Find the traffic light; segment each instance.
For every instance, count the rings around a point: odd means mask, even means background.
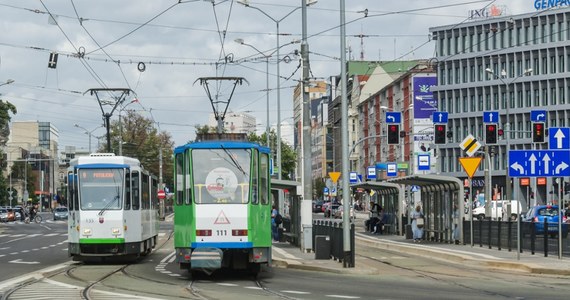
[[[446,144],[446,135],[447,137],[446,128],[446,124],[437,124],[435,125],[434,126],[434,143],[437,144]]]
[[[388,144],[399,144],[400,142],[400,125],[398,124],[388,124],[387,127],[387,134]]]
[[[485,124],[485,142],[488,146],[489,145],[497,144],[498,138],[498,131],[497,124]]]
[[[545,128],[544,123],[540,122],[536,122],[532,124],[532,139],[533,143],[544,143],[545,141]]]

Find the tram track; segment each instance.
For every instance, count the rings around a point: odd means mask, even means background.
[[[228,294],[224,297],[215,297],[210,295],[206,295],[205,291],[210,291],[213,289],[203,289],[196,286],[203,281],[199,279],[192,279],[190,283],[185,288],[194,296],[201,300],[213,300],[228,299]],[[280,299],[294,300],[299,299],[287,295],[278,291],[271,289],[264,285],[262,281],[258,279],[252,279],[252,281],[257,288],[264,293],[257,296],[264,299],[269,296]],[[221,280],[221,282],[217,281],[213,282],[208,281],[208,285],[211,284],[223,284],[224,280]]]
[[[127,298],[131,295],[126,295],[121,292],[132,293],[133,298],[140,298],[140,289],[129,288],[125,286],[119,286],[115,283],[119,278],[124,281],[124,278],[130,278],[139,284],[142,281],[152,282],[154,285],[158,284],[172,286],[177,284],[170,282],[136,275],[128,269],[132,266],[137,266],[139,262],[147,258],[148,256],[138,258],[135,262],[108,265],[102,264],[96,264],[76,263],[65,267],[59,270],[46,274],[42,274],[40,278],[25,281],[9,289],[2,294],[1,300],[14,299],[26,299],[41,298],[41,296],[37,291],[45,290],[47,286],[61,286],[65,287],[66,293],[58,298],[63,299],[83,299],[87,300],[101,298],[100,296],[94,296],[94,293],[100,294],[104,293],[111,296],[115,293],[117,298]],[[177,298],[177,297],[170,294],[145,291],[146,297],[141,297],[148,299],[155,297]],[[169,236],[158,245],[153,252],[161,249],[166,246],[173,236],[173,232],[170,232]],[[98,285],[113,290],[117,290],[117,292],[111,292],[97,289]],[[183,294],[180,298],[185,298]]]

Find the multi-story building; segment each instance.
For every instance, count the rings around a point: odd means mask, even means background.
[[[58,164],[57,153],[59,133],[57,129],[54,125],[48,122],[30,121],[14,121],[11,125],[11,130],[6,152],[8,157],[8,171],[16,161],[24,161],[30,165],[36,179],[35,186],[35,195],[41,199],[42,207],[52,207],[53,204],[51,200],[57,199],[59,183],[59,178],[56,174]],[[10,178],[13,189],[17,191],[18,198],[17,201],[21,204],[25,199],[24,184],[25,178]]]
[[[358,149],[359,157],[357,167],[353,171],[366,176],[368,167],[374,167],[379,179],[386,179],[386,163],[397,163],[399,175],[418,174],[418,158],[426,158],[426,163],[435,164],[431,145],[432,141],[433,124],[431,120],[432,114],[437,108],[430,88],[436,83],[436,77],[426,61],[397,61],[382,64],[376,67],[361,92],[358,106],[359,138],[354,149]],[[403,133],[403,137],[399,139],[400,143],[396,145],[389,145],[387,139],[387,120],[385,115],[390,112],[400,113],[401,117],[398,134]]]
[[[224,128],[225,132],[230,133],[244,133],[248,134],[251,133],[256,132],[256,118],[249,114],[242,112],[229,112],[225,115],[224,122]],[[214,114],[212,113],[209,117],[208,125],[212,127],[216,128],[218,124]]]
[[[566,98],[570,93],[570,8],[544,10],[520,15],[490,17],[457,24],[430,28],[430,32],[436,43],[436,56],[433,60],[436,64],[438,86],[434,89],[440,111],[447,111],[449,115],[448,129],[454,135],[446,144],[440,146],[438,161],[442,173],[460,178],[467,178],[457,159],[465,155],[457,145],[470,133],[482,142],[484,125],[482,118],[484,111],[499,111],[498,126],[505,130],[504,135],[493,148],[495,155],[485,162],[490,168],[494,199],[530,199],[534,189],[534,199],[540,203],[557,201],[557,191],[552,192],[551,179],[538,181],[537,187],[521,187],[518,178],[512,179],[512,195],[506,195],[506,186],[508,154],[507,143],[512,149],[544,149],[547,144],[532,144],[530,110],[547,110],[546,127],[562,127],[570,125],[570,103]],[[479,191],[484,192],[483,163],[473,178],[473,195]]]

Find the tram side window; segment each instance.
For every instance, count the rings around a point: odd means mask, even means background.
[[[143,173],[142,176],[141,186],[142,204],[142,209],[147,211],[150,207],[150,189],[149,185],[150,181],[148,174]]]
[[[132,196],[132,209],[135,210],[139,210],[140,206],[140,184],[139,186],[140,180],[140,174],[137,170],[132,173],[131,183],[132,191],[133,198]]]
[[[183,198],[184,192],[184,172],[183,163],[184,161],[183,156],[184,158],[183,153],[178,153],[175,158],[176,166],[175,164],[176,172],[176,205],[182,205]]]
[[[130,210],[131,208],[131,201],[132,197],[131,186],[131,174],[128,172],[126,172],[125,181],[125,199],[124,204],[125,202],[124,209],[126,210]]]
[[[251,185],[252,197],[252,204],[259,204],[259,198],[258,196],[260,193],[258,182],[258,175],[259,169],[258,171],[259,164],[258,153],[259,152],[255,151],[253,152],[252,169],[251,175],[252,181]]]
[[[184,168],[185,172],[184,171],[185,177],[185,203],[186,205],[190,205],[192,201],[192,191],[191,187],[193,186],[191,183],[192,173],[192,169],[189,167],[193,164],[190,163],[190,154],[189,156],[187,151],[186,153],[186,163]]]
[[[158,193],[158,183],[156,178],[155,177],[151,177],[151,193],[152,209],[156,210],[157,209],[159,208]]]
[[[261,154],[260,165],[260,171],[259,169],[260,174],[259,179],[260,177],[260,185],[259,187],[261,200],[261,204],[265,205],[269,204],[269,196],[268,198],[269,192],[269,159],[268,154]]]
[[[77,195],[76,190],[76,186],[74,180],[75,177],[73,172],[68,172],[67,180],[68,188],[68,202],[69,210],[74,210],[76,206],[74,205],[74,201]]]

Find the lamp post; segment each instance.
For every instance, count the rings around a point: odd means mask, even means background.
[[[88,135],[89,139],[89,153],[91,153],[91,143],[92,133],[96,130],[104,126],[101,126],[103,125],[97,127],[90,131],[83,127],[78,124],[74,124],[75,127],[79,128],[84,130],[84,133]]]
[[[505,196],[502,197],[502,200],[512,200],[512,192],[510,179],[509,172],[509,157],[508,153],[510,149],[510,137],[511,133],[510,126],[510,116],[509,112],[511,103],[510,94],[510,85],[514,83],[517,79],[523,76],[533,73],[531,68],[524,70],[525,71],[511,80],[512,81],[507,82],[504,80],[507,76],[507,72],[503,69],[499,77],[494,71],[489,68],[488,67],[485,71],[496,79],[500,80],[505,87],[506,95],[506,105],[505,109],[506,121],[505,127],[506,139],[505,159],[506,163],[505,173],[506,177],[506,189]]]
[[[281,120],[280,97],[280,68],[279,64],[280,60],[280,52],[279,54],[280,43],[279,39],[280,35],[280,22],[296,11],[303,7],[296,7],[281,18],[277,19],[268,14],[264,11],[257,7],[250,5],[249,0],[239,0],[236,2],[245,6],[256,10],[262,13],[276,24],[276,39],[277,47],[276,45],[277,64],[276,68],[277,74],[277,119],[277,157],[278,179],[282,179],[281,164]],[[305,3],[306,7],[317,3],[317,0],[307,0]]]
[[[290,44],[300,43],[298,40],[293,40],[286,44],[282,45],[272,52],[268,54],[266,54],[261,51],[254,46],[245,42],[243,39],[239,38],[234,40],[236,43],[247,46],[253,49],[265,58],[266,62],[266,102],[267,112],[266,139],[267,147],[270,147],[270,140],[269,136],[270,132],[270,128],[269,105],[269,59],[274,53],[279,51],[280,48]],[[277,126],[278,133],[277,142],[278,147],[277,153],[280,154],[280,126]],[[279,110],[279,103],[278,105],[278,112]],[[279,62],[277,60],[277,65]],[[279,174],[281,173],[279,170]]]
[[[235,42],[239,44],[247,46],[255,50],[256,51],[265,58],[266,64],[266,143],[267,147],[270,147],[270,128],[269,121],[270,123],[269,110],[269,61],[270,55],[267,55],[262,52],[254,46],[250,44],[245,43],[243,39],[235,39]]]

